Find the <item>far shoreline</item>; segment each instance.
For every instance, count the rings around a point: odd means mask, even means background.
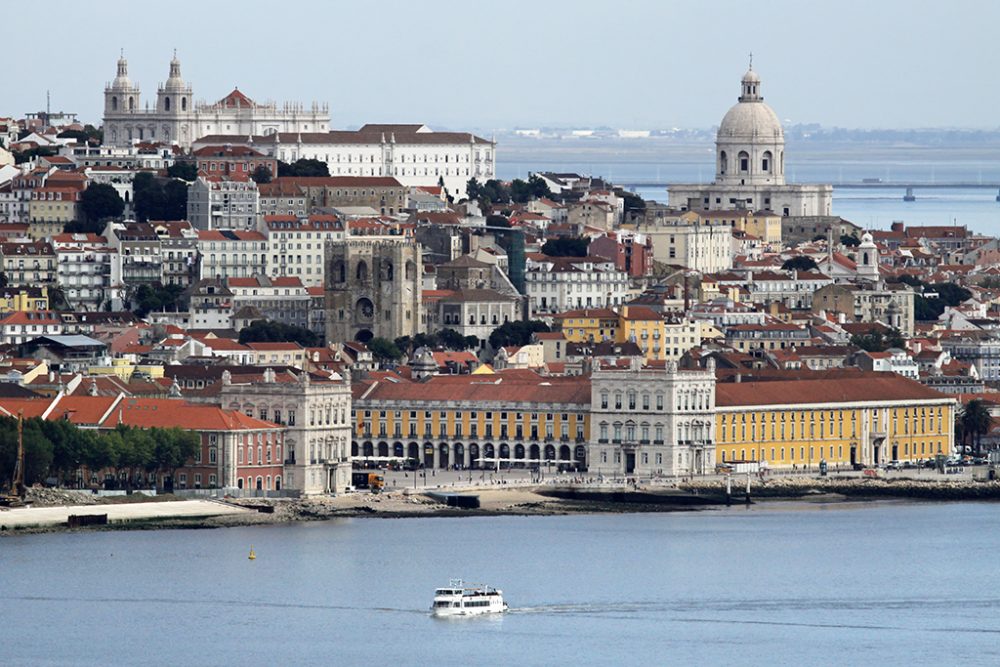
[[[723,487],[716,481],[686,482],[669,489],[575,485],[524,487],[484,487],[456,488],[448,492],[481,497],[481,507],[472,510],[450,507],[423,495],[436,490],[429,488],[422,491],[396,490],[381,494],[353,493],[340,496],[297,499],[228,499],[216,501],[227,506],[228,512],[217,516],[150,516],[73,529],[64,524],[9,526],[2,523],[4,512],[0,512],[0,536],[31,535],[40,533],[185,529],[206,529],[364,518],[378,519],[560,516],[583,514],[632,514],[690,512],[758,506],[778,506],[792,503],[807,506],[861,504],[888,501],[933,502],[987,502],[1000,500],[1000,482],[938,480],[830,478],[788,478],[773,479],[752,486],[750,502],[736,489],[727,504]],[[56,505],[81,514],[100,514],[100,508],[113,503],[95,503],[77,506]],[[173,501],[159,498],[158,507]]]

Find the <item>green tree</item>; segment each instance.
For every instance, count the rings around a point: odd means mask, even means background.
[[[511,200],[517,203],[526,203],[532,199],[532,191],[530,186],[527,182],[520,179],[514,179],[511,183],[509,191],[510,193]]]
[[[164,208],[162,212],[162,217],[154,218],[168,221],[179,220],[183,220],[187,218],[187,202],[189,187],[185,182],[178,180],[171,180],[166,183],[164,187]]]
[[[547,241],[541,248],[542,253],[551,257],[586,257],[588,253],[589,240],[584,238],[555,238]]]
[[[981,399],[972,399],[960,411],[958,417],[964,437],[972,440],[973,453],[977,456],[981,453],[981,437],[990,432],[992,418],[988,408]]]
[[[86,124],[84,127],[84,131],[94,144],[99,145],[103,143],[103,130],[96,127],[90,124]]]
[[[181,179],[188,182],[192,182],[196,180],[198,171],[196,161],[186,159],[184,160],[177,160],[167,168],[167,175],[173,178]]]
[[[262,164],[257,166],[251,176],[252,179],[258,184],[266,184],[272,182],[272,175],[271,171],[267,166]]]
[[[490,227],[511,228],[511,224],[509,219],[503,215],[491,214],[486,216],[486,226]]]
[[[65,130],[55,135],[59,138],[72,138],[77,140],[82,143],[88,143],[91,138],[85,131],[79,130]]]
[[[137,220],[144,222],[151,220],[184,220],[187,216],[187,207],[188,185],[181,180],[156,178],[151,172],[140,172],[133,178],[133,204]]]
[[[536,174],[531,174],[528,181],[532,198],[551,198],[553,195],[545,180]]]
[[[467,181],[466,190],[467,199],[471,201],[474,200],[479,200],[483,195],[482,187],[476,178],[473,177]]]
[[[278,161],[278,177],[284,177],[288,176],[295,177],[326,177],[330,176],[327,163],[316,159],[308,159],[302,158],[290,164]]]
[[[933,283],[925,287],[925,291],[933,292],[937,294],[937,298],[941,300],[946,306],[957,307],[972,297],[971,291],[954,283]]]
[[[905,349],[905,339],[900,331],[894,328],[885,332],[879,327],[874,326],[866,332],[862,334],[855,334],[851,336],[850,343],[868,352],[881,352],[891,348]]]
[[[92,223],[121,216],[126,205],[113,186],[101,183],[93,183],[81,193],[81,209],[87,220]]]
[[[626,216],[635,215],[640,215],[644,213],[646,207],[646,203],[644,199],[638,195],[632,192],[624,191],[622,195],[624,207],[624,212]]]
[[[180,301],[183,291],[183,287],[179,285],[164,285],[155,284],[143,284],[138,287],[135,292],[128,300],[131,310],[139,317],[144,317],[151,312],[177,310],[180,305]]]
[[[258,320],[240,330],[239,342],[244,344],[254,342],[295,342],[304,347],[315,347],[318,343],[318,336],[311,330],[306,328],[275,321],[265,320]]]
[[[840,235],[840,243],[845,246],[850,247],[855,247],[859,246],[861,242],[859,238],[854,234],[850,235]]]
[[[375,337],[368,341],[367,346],[374,358],[382,362],[399,360],[403,355],[394,342],[384,338],[379,337]]]
[[[522,346],[530,343],[532,333],[550,331],[549,325],[539,320],[508,322],[494,329],[489,338],[489,344],[495,350],[507,346]]]
[[[781,269],[784,270],[810,271],[816,269],[817,265],[814,259],[806,255],[797,255],[787,260],[782,264]]]
[[[466,350],[469,346],[466,338],[454,330],[449,328],[444,328],[437,333],[437,338],[441,346],[451,350],[460,351]]]

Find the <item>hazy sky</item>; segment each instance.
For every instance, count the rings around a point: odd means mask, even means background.
[[[765,98],[783,121],[846,127],[997,127],[1000,93],[995,70],[1000,61],[1000,2],[959,0],[767,1],[615,2],[523,0],[299,2],[294,0],[224,2],[173,0],[168,3],[58,0],[47,2],[44,21],[25,13],[5,37],[10,63],[0,97],[0,117],[44,109],[46,88],[52,92],[52,110],[76,111],[87,122],[100,121],[105,83],[114,77],[119,48],[125,49],[131,79],[142,84],[143,100],[155,100],[156,85],[166,79],[172,50],[177,48],[183,74],[199,100],[216,100],[237,85],[253,99],[328,101],[335,129],[370,122],[425,122],[439,129],[595,125],[630,128],[709,127],[717,124],[737,95],[751,49]]]

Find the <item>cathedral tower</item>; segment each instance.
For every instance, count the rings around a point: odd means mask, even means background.
[[[327,343],[355,341],[367,343],[373,336],[391,340],[403,336],[413,336],[421,329],[421,273],[422,261],[421,246],[411,238],[391,237],[349,237],[343,241],[331,242],[326,245],[326,303]]]
[[[130,131],[124,126],[124,121],[140,110],[140,90],[138,85],[132,83],[128,76],[128,64],[123,52],[117,62],[117,73],[115,79],[105,87],[105,101],[104,110],[106,142],[113,145],[123,142],[127,143],[132,140],[132,136],[126,136]]]

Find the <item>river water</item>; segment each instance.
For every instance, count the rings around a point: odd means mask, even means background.
[[[929,665],[1000,663],[1000,591],[997,586],[1000,518],[996,505],[971,503],[774,504],[686,513],[415,519],[356,519],[289,525],[222,529],[47,534],[0,539],[3,665],[550,665],[554,664]],[[503,587],[512,611],[502,617],[438,620],[427,614],[433,590],[455,576]],[[252,543],[258,559],[246,559]]]
[[[976,232],[1000,237],[1000,204],[996,200],[998,190],[985,188],[916,188],[914,202],[903,202],[904,188],[894,187],[863,189],[842,187],[866,179],[921,183],[1000,183],[1000,151],[994,147],[884,146],[793,143],[788,146],[787,182],[829,183],[834,185],[833,212],[865,228],[886,229],[897,219],[912,225],[965,225]],[[502,179],[526,178],[530,172],[547,171],[574,172],[604,177],[616,183],[689,183],[710,182],[714,176],[714,148],[708,143],[677,145],[660,139],[578,142],[513,139],[504,141],[498,149],[497,173]],[[638,186],[633,188],[643,199],[667,202],[665,186]]]

